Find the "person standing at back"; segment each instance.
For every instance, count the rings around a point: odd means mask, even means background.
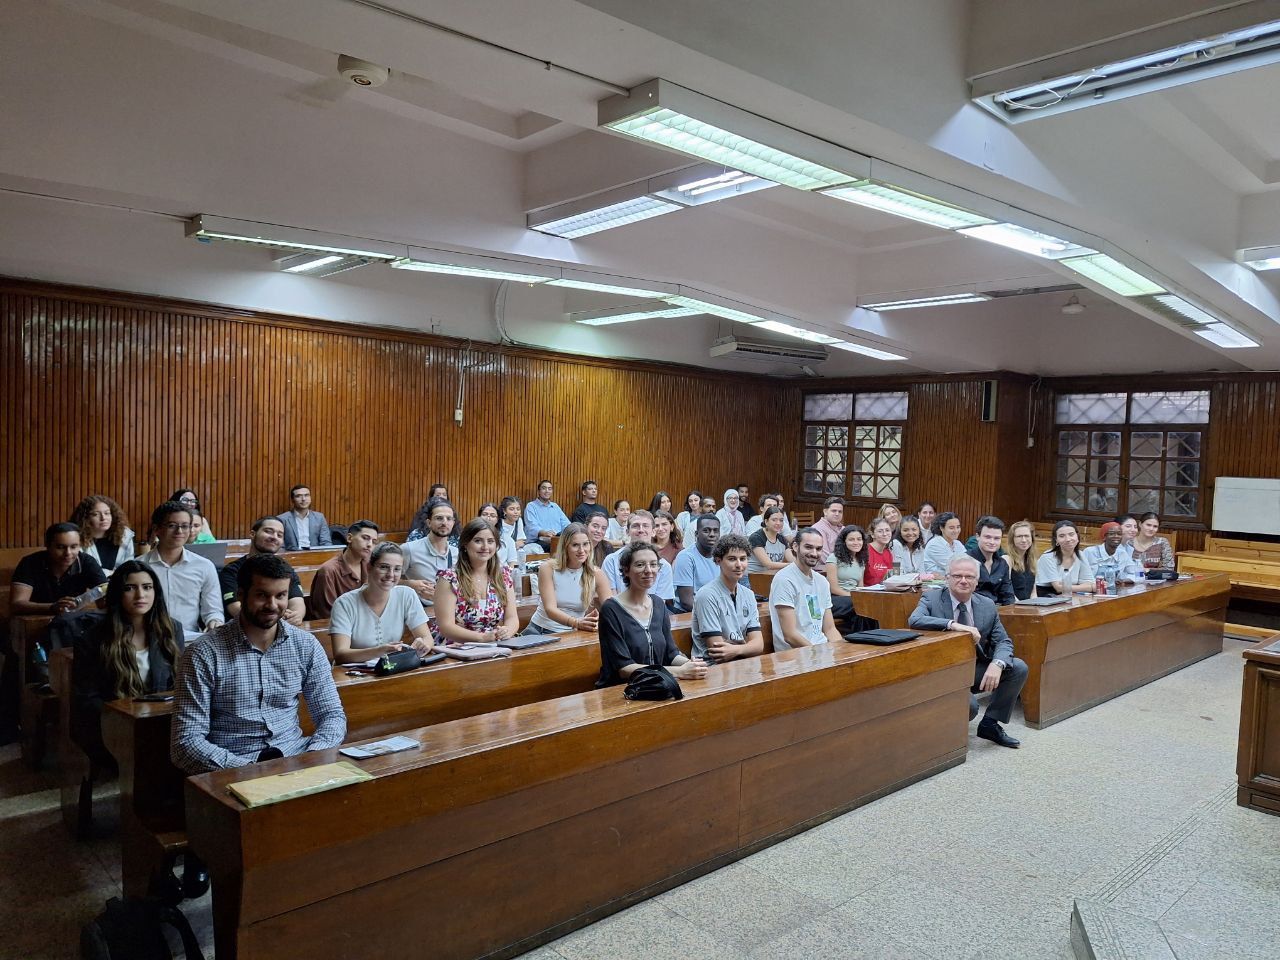
[[[284,524],[283,550],[290,552],[332,546],[332,541],[329,524],[324,515],[311,509],[312,497],[310,489],[305,485],[295,485],[290,491],[292,509],[277,516]]]

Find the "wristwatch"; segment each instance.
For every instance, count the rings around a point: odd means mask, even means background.
[[[994,659],[990,662],[994,665],[998,666],[1002,671],[1007,668],[1007,664],[999,659]]]

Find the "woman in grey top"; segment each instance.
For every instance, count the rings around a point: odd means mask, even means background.
[[[599,606],[613,594],[607,577],[594,563],[590,539],[586,530],[581,524],[570,524],[560,535],[555,555],[541,564],[538,569],[539,605],[523,634],[550,634],[578,630],[593,631],[597,630]]]
[[[925,549],[924,573],[941,576],[946,574],[948,566],[954,557],[966,555],[966,551],[959,537],[961,530],[961,521],[955,513],[945,512],[938,515],[934,530],[935,536],[927,542]]]
[[[1069,596],[1075,593],[1094,593],[1095,587],[1092,569],[1086,560],[1076,552],[1080,541],[1078,531],[1073,522],[1064,520],[1055,524],[1053,534],[1054,546],[1038,559],[1036,574],[1036,593],[1042,596],[1057,594]]]
[[[358,662],[407,649],[407,645],[401,642],[406,630],[412,634],[412,648],[424,656],[432,650],[433,642],[426,615],[417,594],[411,588],[399,584],[403,569],[403,556],[400,546],[386,540],[372,550],[368,580],[364,586],[338,597],[331,612],[330,631],[336,663]]]

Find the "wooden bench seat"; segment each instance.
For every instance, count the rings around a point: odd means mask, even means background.
[[[1179,572],[1203,574],[1224,573],[1230,578],[1233,598],[1271,602],[1280,601],[1280,560],[1275,561],[1199,551],[1185,551],[1177,555]]]

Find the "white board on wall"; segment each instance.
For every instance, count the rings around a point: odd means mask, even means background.
[[[1215,482],[1212,528],[1216,530],[1254,534],[1280,535],[1280,479],[1219,477]]]

